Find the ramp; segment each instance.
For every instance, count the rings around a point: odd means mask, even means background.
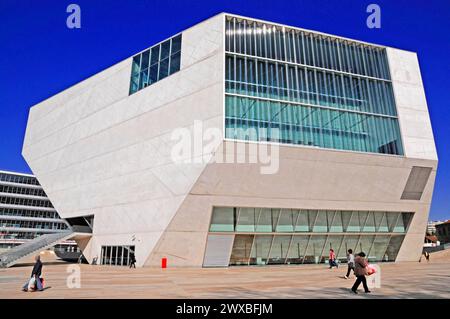
[[[0,268],[5,268],[10,267],[33,254],[38,254],[40,251],[45,250],[63,241],[73,238],[77,233],[73,232],[73,230],[67,230],[67,231],[50,234],[42,235],[32,240],[21,245],[15,247],[1,254],[0,255]]]

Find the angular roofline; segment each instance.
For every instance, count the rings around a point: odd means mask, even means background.
[[[3,173],[13,175],[23,176],[36,178],[35,175],[26,173],[17,172],[5,170],[0,170],[0,173]]]
[[[391,48],[405,51],[415,53],[417,54],[417,52],[408,50],[400,49],[394,47],[373,43],[345,37],[314,30],[302,28],[300,27],[283,24],[261,19],[254,18],[246,16],[239,15],[226,12],[221,13],[225,15],[242,19],[251,20],[262,23],[271,24],[277,26],[305,32],[317,34],[333,38],[357,43],[365,45],[373,46],[386,49],[387,48]]]

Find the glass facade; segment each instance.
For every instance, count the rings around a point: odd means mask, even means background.
[[[180,70],[181,52],[181,42],[182,36],[179,34],[140,53],[133,57],[131,78],[130,85],[130,95],[168,76]]]
[[[339,259],[345,261],[347,249],[352,249],[356,252],[364,251],[368,257],[370,261],[394,261],[413,215],[412,213],[399,212],[365,211],[311,210],[261,208],[214,207],[210,229],[210,233],[234,233],[235,237],[229,265],[287,264],[322,263],[326,261],[330,247],[334,249]]]
[[[403,155],[397,115],[385,49],[378,47],[282,27],[227,16],[226,27],[226,103],[225,133],[227,138],[242,140],[265,141],[314,146],[328,148],[388,154]]]
[[[103,265],[126,266],[130,264],[131,260],[131,256],[135,251],[135,246],[101,246],[101,253],[100,264]]]
[[[0,172],[0,248],[8,249],[45,234],[58,232],[68,230],[68,225],[59,216],[35,176],[18,174],[10,172]]]

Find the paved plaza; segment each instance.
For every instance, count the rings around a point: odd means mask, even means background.
[[[245,267],[237,267],[209,269],[203,268],[170,268],[165,269],[147,268],[130,269],[122,267],[81,265],[81,287],[69,289],[67,285],[67,269],[70,264],[54,260],[46,262],[44,257],[44,275],[47,288],[44,292],[23,292],[19,290],[31,272],[31,265],[18,266],[7,269],[0,269],[0,298],[206,298],[450,298],[450,255],[448,251],[432,254],[429,264],[425,261],[412,263],[389,263],[381,264],[382,288],[372,290],[372,294],[364,294],[361,286],[359,295],[354,295],[348,292],[355,278],[348,280],[343,278],[346,269],[342,266],[338,269],[329,269],[324,265]]]

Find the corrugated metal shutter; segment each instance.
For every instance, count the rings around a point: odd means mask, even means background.
[[[227,267],[229,264],[229,260],[231,252],[234,239],[234,235],[227,235],[209,234],[207,239],[207,243],[205,255],[203,265],[205,267]]]

